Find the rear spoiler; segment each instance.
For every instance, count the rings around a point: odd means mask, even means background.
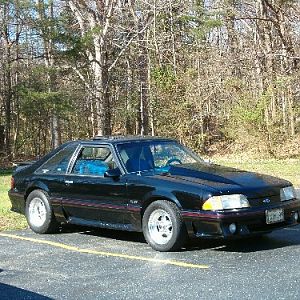
[[[21,171],[20,170],[25,168],[35,163],[38,160],[31,160],[33,161],[17,162],[13,163],[13,167],[15,168],[15,172]]]
[[[24,166],[31,165],[37,161],[38,160],[31,160],[33,161],[18,162],[13,163],[14,168],[15,167]]]

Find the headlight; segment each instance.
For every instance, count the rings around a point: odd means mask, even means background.
[[[205,201],[205,202],[202,207],[203,210],[222,210],[229,209],[244,208],[249,207],[249,203],[246,196],[245,196],[241,194],[234,194],[230,195],[214,196]]]
[[[285,201],[290,200],[296,198],[296,195],[295,190],[293,186],[291,186],[282,188],[281,187],[280,194],[281,201]]]

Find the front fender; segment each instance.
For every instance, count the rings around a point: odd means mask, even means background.
[[[151,203],[157,200],[168,200],[176,204],[181,211],[182,207],[182,206],[180,202],[177,198],[173,193],[169,191],[159,190],[155,190],[149,192],[144,195],[142,203],[142,211],[144,211],[147,206]]]

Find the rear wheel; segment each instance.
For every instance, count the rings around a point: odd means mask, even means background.
[[[26,203],[25,213],[27,221],[30,227],[34,232],[39,233],[52,233],[58,230],[58,224],[56,220],[54,215],[53,210],[49,201],[47,193],[41,190],[34,190],[29,194],[27,198]]]
[[[169,201],[164,200],[160,200],[152,203],[147,207],[143,216],[143,230],[144,236],[147,242],[153,249],[164,252],[165,251],[174,251],[180,249],[186,241],[187,237],[186,229],[179,210],[175,204]]]

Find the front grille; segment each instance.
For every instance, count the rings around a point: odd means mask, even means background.
[[[279,193],[278,195],[268,196],[261,197],[257,198],[248,198],[248,200],[250,204],[250,206],[254,207],[267,206],[282,202],[281,201]]]

